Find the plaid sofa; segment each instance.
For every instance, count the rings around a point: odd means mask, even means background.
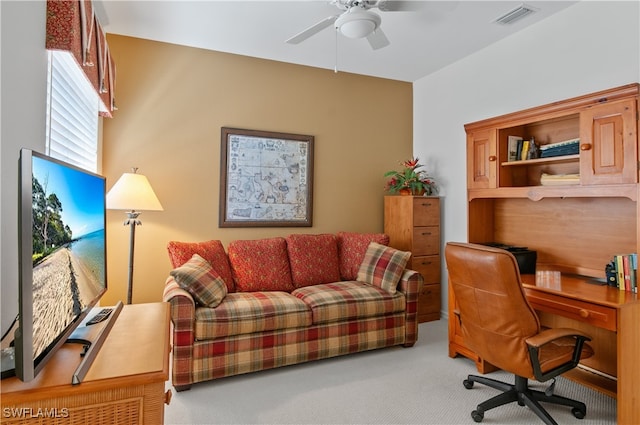
[[[168,248],[174,269],[164,285],[164,300],[170,302],[172,326],[172,383],[177,391],[188,390],[193,383],[314,360],[396,345],[412,347],[418,338],[417,299],[423,283],[423,277],[415,271],[403,268],[409,255],[386,247],[389,238],[383,234],[340,233],[333,235],[292,235],[282,238],[230,242],[227,254],[219,241],[194,243],[170,242]],[[208,279],[218,279],[218,286],[225,294],[212,304],[203,305],[197,292],[185,283],[179,272],[194,258],[206,259],[213,272],[207,275]],[[386,287],[375,280],[377,276],[389,277],[391,269],[398,284]]]

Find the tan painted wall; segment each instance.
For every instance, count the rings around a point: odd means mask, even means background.
[[[108,35],[108,42],[117,67],[116,99],[118,108],[113,119],[104,119],[103,170],[109,189],[121,175],[135,166],[148,177],[164,208],[164,212],[145,212],[139,217],[144,224],[136,229],[134,302],[161,301],[163,285],[171,267],[165,249],[169,240],[192,241],[220,239],[226,247],[230,240],[285,236],[291,233],[330,233],[341,231],[380,232],[383,228],[384,171],[398,168],[398,162],[410,157],[412,152],[412,85],[407,83],[222,53],[120,36]],[[222,126],[313,135],[315,139],[313,227],[277,228],[218,228],[220,157],[220,130]],[[109,290],[101,302],[106,306],[126,299],[129,243],[129,228],[122,225],[123,211],[109,211],[107,229]]]

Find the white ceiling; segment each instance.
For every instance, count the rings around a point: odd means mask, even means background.
[[[418,10],[409,12],[384,12],[372,9],[382,17],[381,27],[392,44],[379,50],[372,50],[365,39],[351,39],[337,34],[331,25],[298,45],[288,44],[284,41],[326,17],[338,14],[342,11],[328,0],[252,1],[151,1],[93,0],[96,13],[105,31],[111,33],[279,61],[366,75],[411,82],[415,81],[559,11],[575,3],[575,1],[525,1],[538,11],[508,26],[492,22],[498,17],[523,3],[519,1],[415,1]]]

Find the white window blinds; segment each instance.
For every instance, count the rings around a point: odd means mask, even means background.
[[[97,172],[98,144],[98,117],[99,99],[97,94],[73,57],[71,53],[62,51],[48,51],[49,65],[47,103],[46,153],[51,156],[93,172]]]

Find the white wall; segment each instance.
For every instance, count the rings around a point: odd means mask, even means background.
[[[0,327],[3,335],[18,313],[18,250],[17,214],[18,178],[18,160],[20,147],[25,147],[44,152],[45,134],[45,115],[47,64],[45,44],[46,3],[42,1],[0,1],[0,86],[1,94],[0,117],[0,190],[1,196],[0,215],[0,286],[1,316]]]
[[[636,1],[619,2],[583,1],[414,83],[414,155],[427,165],[427,170],[436,176],[443,189],[443,241],[467,241],[466,158],[464,124],[511,112],[630,83],[640,82],[640,3]],[[447,274],[443,257],[442,296],[443,317],[447,317]]]

